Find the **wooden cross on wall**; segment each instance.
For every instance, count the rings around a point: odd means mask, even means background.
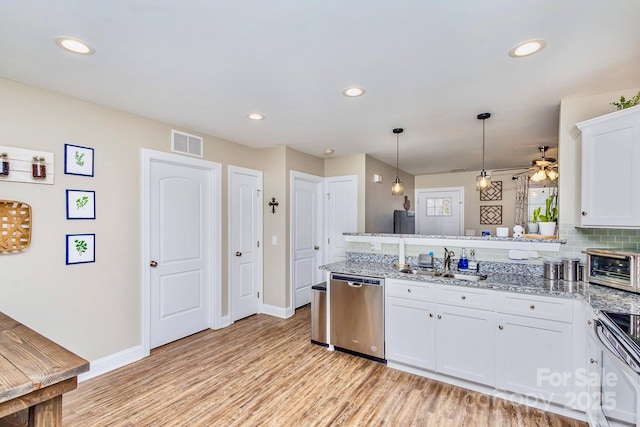
[[[272,213],[275,214],[275,208],[280,205],[279,204],[276,200],[274,196],[268,204],[272,209]]]

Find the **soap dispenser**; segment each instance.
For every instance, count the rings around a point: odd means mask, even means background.
[[[464,248],[463,248],[461,252],[461,254],[460,258],[458,262],[458,269],[461,270],[467,270],[468,268],[468,260],[466,256],[466,252]]]
[[[475,258],[475,251],[472,249],[470,252],[470,258],[468,262],[468,266],[469,270],[478,271],[478,263]]]

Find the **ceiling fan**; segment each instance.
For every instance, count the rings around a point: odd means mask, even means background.
[[[546,157],[546,152],[549,148],[549,146],[541,146],[537,148],[541,153],[541,157],[532,161],[530,166],[516,167],[512,168],[496,169],[492,172],[504,172],[509,171],[520,170],[522,171],[517,173],[511,178],[515,179],[521,175],[529,175],[530,179],[535,182],[540,182],[546,180],[555,181],[559,176],[557,160],[554,158]]]
[[[532,161],[530,170],[536,171],[530,177],[531,181],[538,182],[548,179],[553,182],[559,177],[557,161],[555,158],[545,157],[545,154],[549,147],[547,146],[542,146],[538,147],[541,153],[541,158]]]

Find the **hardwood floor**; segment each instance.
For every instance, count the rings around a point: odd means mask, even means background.
[[[380,363],[338,352],[329,352],[324,348],[310,343],[310,308],[306,306],[296,312],[295,316],[285,320],[263,315],[251,316],[219,331],[205,331],[154,350],[148,358],[82,383],[63,397],[63,422],[66,427],[135,426],[457,426],[587,426],[580,422],[391,369]]]

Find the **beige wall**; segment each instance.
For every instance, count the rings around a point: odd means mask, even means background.
[[[366,186],[366,154],[358,154],[348,156],[340,157],[326,158],[324,164],[324,176],[329,177],[351,175],[357,175],[358,183],[358,201],[357,205],[358,211],[357,232],[365,232],[365,226],[366,208],[365,204]]]
[[[288,274],[285,268],[287,257],[286,247],[287,225],[286,203],[287,197],[287,176],[285,166],[286,147],[279,146],[273,148],[261,150],[264,179],[263,227],[264,239],[263,263],[264,267],[263,280],[264,295],[263,303],[268,305],[284,307],[288,304],[286,297],[286,287]],[[268,203],[274,196],[280,205],[276,208],[276,214],[272,213]],[[277,245],[272,245],[272,235],[277,237]]]
[[[559,223],[564,226],[574,226],[580,222],[581,156],[581,144],[574,137],[577,131],[574,124],[618,110],[609,103],[619,101],[620,96],[624,95],[627,99],[636,95],[640,88],[635,88],[577,98],[569,98],[561,100],[559,132],[559,152],[558,156],[559,164]]]
[[[140,344],[140,280],[141,276],[140,191],[140,148],[169,151],[171,125],[157,122],[0,78],[0,115],[2,119],[0,145],[53,152],[55,156],[55,185],[45,185],[5,182],[0,183],[0,199],[19,200],[29,203],[33,209],[33,236],[31,246],[23,252],[12,254],[0,254],[0,270],[3,274],[0,289],[0,310],[42,333],[85,358],[93,360],[116,353]],[[227,168],[229,164],[262,170],[262,159],[257,150],[204,135],[205,159],[222,163],[223,215],[223,286],[226,302],[227,288]],[[65,142],[95,148],[95,178],[64,175],[63,149]],[[69,233],[96,233],[96,263],[65,266],[65,236]],[[65,211],[65,189],[96,190],[96,220],[67,221]]]
[[[415,181],[415,189],[447,187],[464,187],[465,200],[464,227],[465,230],[471,229],[475,230],[477,236],[481,235],[481,230],[491,230],[493,236],[495,235],[496,227],[501,226],[509,227],[511,236],[515,218],[515,182],[512,178],[514,172],[492,172],[492,181],[502,181],[503,192],[501,201],[480,201],[480,193],[476,190],[475,181],[479,171],[466,172],[425,175],[416,176]],[[502,205],[502,225],[486,225],[480,224],[480,205]]]
[[[393,233],[393,211],[397,209],[403,211],[404,197],[407,196],[411,205],[410,209],[414,211],[415,205],[414,176],[399,170],[399,175],[404,187],[404,195],[402,196],[395,196],[391,194],[391,187],[396,177],[396,168],[367,155],[366,160],[365,175],[364,179],[365,183],[365,232],[372,233]],[[374,176],[376,174],[381,175],[383,179],[383,183],[374,183]]]

